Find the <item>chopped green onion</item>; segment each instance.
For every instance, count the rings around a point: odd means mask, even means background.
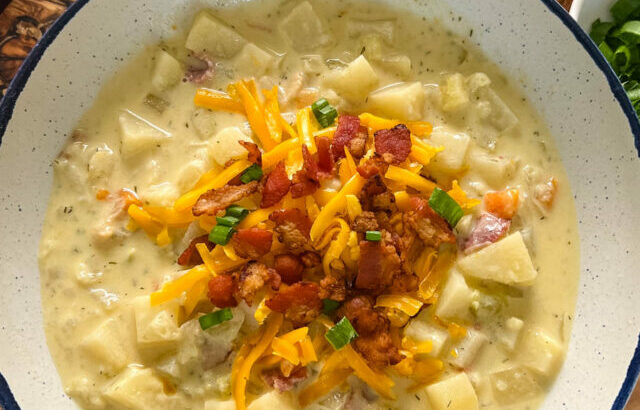
[[[463,211],[456,201],[452,198],[444,191],[439,188],[435,188],[429,199],[429,204],[432,209],[446,220],[451,227],[455,227],[458,222],[463,215]]]
[[[233,216],[227,215],[226,215],[222,217],[216,217],[217,224],[231,227],[235,227],[240,221],[239,219]]]
[[[603,42],[606,38],[609,33],[615,26],[615,24],[611,22],[603,22],[598,19],[593,22],[591,27],[590,36],[594,42],[594,43],[599,44]]]
[[[253,164],[244,171],[240,178],[241,182],[245,184],[255,180],[259,180],[262,178],[263,174],[261,167],[256,164]]]
[[[370,241],[377,242],[381,240],[381,232],[379,231],[366,231],[365,235],[365,239],[368,241]]]
[[[625,21],[640,9],[640,0],[618,0],[610,9],[611,14],[614,18],[616,22],[620,23]]]
[[[334,122],[338,114],[336,109],[332,106],[329,103],[325,98],[321,98],[312,104],[312,111],[316,119],[320,125],[324,128],[331,126]]]
[[[244,219],[249,213],[249,210],[238,205],[230,205],[226,210],[226,216],[230,216],[235,218],[239,220],[240,221]]]
[[[230,308],[225,308],[199,317],[199,323],[203,331],[209,328],[220,324],[233,318],[233,314]]]
[[[349,320],[344,316],[337,324],[327,331],[325,335],[326,340],[333,346],[335,350],[339,350],[352,341],[358,337],[358,334],[352,326]]]
[[[330,315],[340,306],[340,302],[330,299],[324,299],[322,300],[323,304],[322,312],[326,315]]]
[[[235,231],[233,227],[218,224],[213,228],[209,234],[209,241],[222,246],[226,245],[229,241]]]

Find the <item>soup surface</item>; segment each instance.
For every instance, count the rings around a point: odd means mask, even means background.
[[[579,246],[574,205],[566,175],[546,126],[514,85],[472,45],[470,39],[450,35],[440,23],[371,3],[268,1],[200,12],[185,33],[144,51],[108,82],[54,164],[55,176],[40,247],[43,311],[49,347],[68,394],[83,408],[100,409],[472,409],[537,408],[558,371],[567,347],[577,291]]]

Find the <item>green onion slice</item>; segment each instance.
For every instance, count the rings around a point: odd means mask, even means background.
[[[368,241],[370,241],[377,242],[381,240],[381,232],[379,231],[366,231],[365,235],[365,239]]]
[[[332,106],[329,103],[325,98],[321,98],[312,104],[311,108],[314,115],[319,124],[324,128],[331,126],[334,122],[338,114],[336,109]]]
[[[322,312],[326,315],[330,315],[340,306],[340,302],[330,299],[324,299],[322,300],[323,304]]]
[[[335,326],[328,330],[325,336],[326,340],[333,346],[335,350],[339,350],[359,336],[352,326],[349,320],[344,316]]]
[[[226,245],[229,241],[235,231],[232,226],[228,226],[217,224],[211,231],[209,234],[209,241],[222,246]]]
[[[220,310],[219,310],[199,317],[199,323],[203,331],[209,328],[220,324],[233,318],[233,314],[230,308],[225,308]]]
[[[239,221],[243,220],[249,213],[249,210],[238,205],[230,205],[226,210],[226,216],[230,216],[235,218]]]
[[[244,171],[240,178],[241,182],[245,184],[255,180],[259,180],[262,178],[263,174],[261,167],[256,164],[253,164]]]
[[[620,23],[625,21],[635,13],[640,10],[640,0],[617,0],[610,9],[611,14],[614,18],[616,22]]]
[[[429,204],[432,209],[446,220],[451,227],[455,227],[458,222],[463,215],[463,211],[456,201],[452,198],[444,191],[439,188],[435,188],[429,199]]]

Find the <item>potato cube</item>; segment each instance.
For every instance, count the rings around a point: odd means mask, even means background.
[[[485,334],[472,328],[467,328],[467,334],[463,339],[452,345],[452,349],[455,349],[455,354],[447,356],[447,361],[454,366],[461,368],[466,368],[471,365],[484,345],[488,340]]]
[[[235,57],[234,62],[236,68],[239,74],[245,76],[252,76],[259,77],[266,73],[273,65],[275,60],[275,56],[264,50],[252,43],[248,43],[243,48],[239,54]]]
[[[260,396],[248,405],[247,410],[294,410],[298,407],[294,403],[293,399],[289,393],[280,393],[274,390]]]
[[[157,355],[162,354],[176,347],[180,334],[177,317],[179,307],[178,303],[174,301],[168,302],[158,306],[151,306],[149,296],[141,296],[134,299],[133,303],[133,307],[135,315],[137,342],[139,349],[149,354]]]
[[[299,52],[308,52],[323,46],[329,43],[331,39],[324,27],[322,22],[308,1],[304,1],[293,9],[281,22],[278,27],[281,33],[289,42],[294,49]]]
[[[537,277],[537,272],[534,267],[520,232],[516,232],[482,249],[463,258],[458,261],[458,266],[463,273],[469,276],[484,280],[489,280],[510,285],[530,286]]]
[[[515,172],[515,161],[508,158],[491,155],[483,151],[478,150],[469,155],[470,168],[482,177],[482,180],[495,189],[503,188]]]
[[[448,132],[440,128],[435,128],[428,142],[437,147],[439,146],[444,147],[444,150],[438,153],[429,165],[429,168],[433,170],[451,174],[457,173],[463,169],[466,163],[466,159],[471,139],[467,134],[461,133],[454,133]]]
[[[442,92],[442,102],[443,104],[442,109],[446,112],[455,112],[465,107],[469,101],[469,95],[465,85],[465,80],[462,74],[457,73],[449,76],[446,80]]]
[[[374,113],[399,120],[417,120],[422,119],[425,96],[422,83],[418,82],[406,83],[383,88],[373,93],[369,97],[369,109]]]
[[[478,92],[478,96],[483,100],[488,102],[491,107],[491,112],[488,119],[493,126],[499,131],[505,131],[517,125],[518,119],[511,109],[509,107],[492,89],[487,87],[488,88],[481,88]]]
[[[151,185],[141,190],[140,195],[152,205],[161,206],[171,206],[178,197],[179,193],[174,183],[167,182]]]
[[[561,344],[554,338],[548,335],[546,331],[538,328],[530,329],[523,335],[523,339],[518,349],[520,352],[520,359],[523,364],[543,376],[550,377],[555,373],[560,366],[564,355],[564,350]]]
[[[371,91],[377,87],[379,79],[377,75],[365,57],[361,55],[353,61],[344,69],[334,72],[328,74],[325,81],[329,87],[333,88],[338,94],[353,103],[363,103],[365,99]]]
[[[215,57],[230,58],[237,54],[247,41],[234,30],[228,27],[207,12],[202,10],[196,17],[185,43],[186,48],[196,53],[204,53]]]
[[[90,180],[95,183],[106,181],[112,172],[116,159],[111,149],[105,147],[99,149],[91,156],[88,167],[88,175]]]
[[[431,342],[432,349],[427,355],[434,357],[438,357],[441,353],[444,346],[447,342],[449,338],[449,332],[433,324],[428,321],[432,313],[425,310],[415,318],[411,320],[404,330],[404,336],[417,343]]]
[[[211,399],[204,402],[204,410],[236,410],[235,400],[230,400],[222,401],[214,399]]]
[[[436,315],[448,320],[455,320],[460,319],[465,320],[470,317],[470,312],[469,308],[473,298],[473,292],[466,282],[464,278],[459,272],[452,270],[436,306]]]
[[[210,167],[207,162],[201,159],[196,159],[181,167],[181,168],[178,172],[177,181],[176,185],[181,192],[184,192],[192,188],[198,180]]]
[[[504,325],[501,332],[498,336],[499,341],[510,351],[513,351],[518,340],[519,336],[524,324],[522,320],[516,317],[511,317],[505,321]]]
[[[163,91],[171,87],[179,82],[183,75],[183,68],[180,62],[170,54],[163,50],[159,50],[155,55],[155,65],[152,73],[151,82],[152,85],[156,91]]]
[[[395,35],[395,20],[370,20],[350,19],[347,23],[347,35],[350,37],[355,38],[373,33],[377,34],[389,44],[393,43]]]
[[[163,383],[150,368],[129,367],[115,378],[112,382],[105,390],[103,394],[105,399],[110,403],[118,408],[125,408],[131,410],[142,410],[168,408],[173,408],[172,403],[176,400],[168,396],[164,391]]]
[[[84,352],[102,364],[106,365],[109,370],[116,371],[124,367],[137,359],[134,342],[135,338],[131,311],[120,311],[115,317],[108,318],[100,324],[82,340],[80,345]]]
[[[239,141],[254,142],[252,138],[243,133],[238,127],[227,127],[218,132],[210,141],[209,144],[210,153],[213,158],[220,166],[224,166],[229,160],[234,159],[246,158],[248,154],[247,150],[242,145],[237,142]]]
[[[478,400],[473,387],[466,373],[459,373],[452,377],[433,384],[427,387],[426,390],[433,410],[471,410],[478,409]]]
[[[517,366],[489,374],[494,399],[499,403],[504,405],[522,402],[526,400],[534,397],[540,394],[541,388],[531,371],[521,366]]]
[[[395,54],[382,57],[379,62],[380,66],[385,69],[385,71],[389,72],[399,78],[406,78],[410,75],[411,71],[411,60],[408,56],[399,54]],[[423,91],[421,94],[424,95]]]
[[[153,124],[134,113],[127,111],[119,114],[119,120],[121,135],[121,150],[124,157],[131,157],[154,148],[159,143],[172,135],[170,133]]]

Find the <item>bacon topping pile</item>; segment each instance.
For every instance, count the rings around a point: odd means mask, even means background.
[[[311,221],[305,213],[295,207],[291,209],[278,210],[272,213],[269,218],[276,223],[275,231],[279,234],[279,240],[284,243],[289,250],[296,253],[311,249],[310,240]]]
[[[283,282],[289,285],[302,280],[302,274],[305,267],[298,256],[291,254],[281,254],[274,257],[274,265],[275,269],[280,276]]]
[[[266,208],[274,205],[284,198],[284,197],[289,191],[291,184],[285,168],[285,164],[281,160],[267,176],[264,185],[262,195],[261,208]]]
[[[319,296],[320,289],[317,284],[310,282],[298,282],[290,286],[283,288],[272,297],[265,302],[268,307],[274,311],[285,314],[286,318],[293,322],[295,326],[300,326],[310,322],[317,317],[322,307],[322,302]]]
[[[275,270],[267,267],[265,264],[258,262],[252,261],[246,264],[238,276],[238,283],[237,296],[246,301],[248,305],[252,305],[255,294],[265,286],[265,284],[270,284],[272,289],[276,290],[280,288],[281,279]]]
[[[210,301],[215,306],[219,308],[233,307],[237,306],[237,302],[234,296],[236,289],[234,281],[231,275],[218,275],[211,279],[208,284]]]
[[[345,146],[350,149],[352,155],[358,158],[364,155],[367,132],[366,127],[361,127],[360,120],[357,116],[345,115],[340,115],[338,118],[338,125],[331,144],[331,151],[336,162],[340,159],[345,157],[345,153],[344,150]]]
[[[253,259],[257,259],[267,254],[271,250],[273,235],[271,231],[253,227],[255,228],[239,229],[232,238],[231,242],[237,255],[243,258]]]
[[[398,124],[393,128],[376,131],[374,135],[375,141],[375,149],[377,153],[381,155],[386,162],[392,164],[400,164],[406,159],[411,151],[411,135],[409,130],[404,124]]]

